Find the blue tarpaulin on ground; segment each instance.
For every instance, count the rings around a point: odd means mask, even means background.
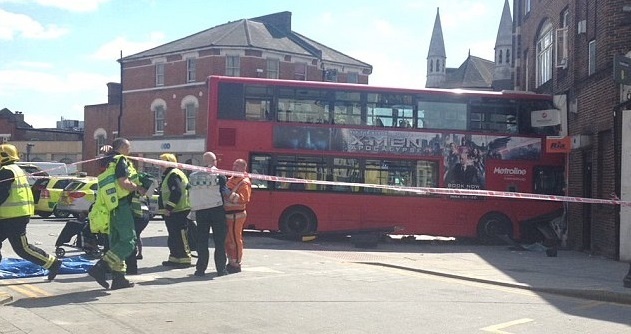
[[[48,270],[42,267],[22,259],[8,258],[3,258],[0,264],[0,279],[19,278],[33,277],[40,276],[44,276],[48,274]],[[63,258],[59,274],[73,274],[86,273],[93,266],[95,261],[83,256],[75,256],[73,257]]]

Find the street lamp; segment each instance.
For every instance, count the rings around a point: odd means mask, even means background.
[[[35,145],[36,144],[31,143],[27,143],[26,152],[26,158],[27,162],[30,162],[30,155],[32,150]]]

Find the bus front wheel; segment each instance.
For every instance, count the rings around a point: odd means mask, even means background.
[[[510,219],[501,213],[489,213],[482,217],[478,225],[478,239],[484,244],[498,244],[502,240],[499,236],[507,236],[508,238],[512,238],[512,225]]]
[[[309,209],[305,207],[292,207],[285,210],[280,219],[280,231],[288,237],[298,237],[315,233],[317,224],[315,214]]]

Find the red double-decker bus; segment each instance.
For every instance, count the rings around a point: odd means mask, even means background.
[[[558,135],[558,126],[532,126],[531,113],[554,113],[551,97],[531,93],[389,88],[352,84],[210,76],[209,81],[209,107],[208,148],[221,156],[220,168],[229,169],[235,158],[247,159],[250,173],[330,182],[315,183],[275,182],[254,178],[252,200],[248,207],[248,228],[276,231],[295,236],[324,232],[376,231],[396,227],[396,234],[412,235],[417,234],[459,237],[478,237],[484,240],[493,240],[496,234],[506,234],[518,239],[530,234],[536,224],[549,221],[562,213],[561,202],[480,196],[440,195],[422,192],[398,191],[397,187],[452,188],[560,195],[564,192],[564,154],[546,153],[545,136]],[[364,187],[356,183],[378,185],[380,187]]]

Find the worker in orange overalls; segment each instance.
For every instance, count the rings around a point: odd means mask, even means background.
[[[241,271],[241,263],[243,252],[243,242],[242,233],[247,216],[246,209],[246,204],[250,201],[251,193],[251,182],[246,172],[247,166],[247,162],[242,159],[237,159],[233,164],[234,171],[243,173],[243,176],[234,176],[230,177],[226,185],[231,192],[224,197],[224,206],[228,231],[226,239],[226,249],[228,260],[228,264],[226,270],[230,273],[237,273]]]

